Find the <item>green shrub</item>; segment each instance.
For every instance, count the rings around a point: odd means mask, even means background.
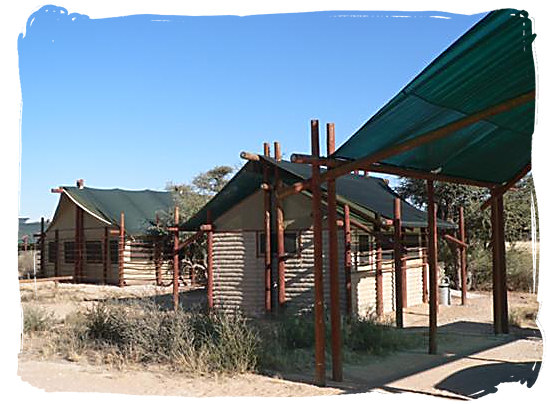
[[[44,309],[36,306],[23,306],[23,328],[25,333],[40,332],[46,331],[52,327],[54,323],[53,314]]]
[[[344,323],[343,336],[344,346],[352,351],[370,354],[381,355],[393,351],[411,348],[421,343],[420,337],[406,333],[388,324],[383,324],[377,323],[373,318],[365,318],[355,317]]]
[[[64,338],[59,341],[66,345],[79,346],[74,340],[83,342],[85,346],[80,346],[81,350],[108,351],[111,357],[118,357],[118,362],[147,364],[151,363],[168,364],[181,371],[192,371],[196,373],[240,373],[256,369],[259,341],[256,330],[238,313],[229,314],[179,311],[164,311],[152,303],[130,304],[119,304],[115,302],[99,303],[81,315],[82,319],[73,324],[73,338]]]
[[[519,248],[513,245],[506,251],[507,282],[508,288],[515,291],[530,291],[533,286],[533,265],[532,256],[529,250]],[[468,264],[468,269],[473,275],[473,283],[472,287],[475,289],[486,290],[492,288],[492,248],[476,248],[469,251]]]

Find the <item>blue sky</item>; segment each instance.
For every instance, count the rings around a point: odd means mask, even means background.
[[[234,16],[195,17],[144,15],[94,20],[70,10],[48,6],[30,15],[25,35],[19,36],[18,47],[22,96],[21,215],[36,219],[52,216],[58,196],[49,192],[51,187],[73,184],[77,178],[85,178],[87,186],[103,188],[163,189],[167,182],[188,182],[197,174],[217,165],[240,165],[239,151],[260,151],[263,141],[280,141],[285,158],[294,152],[309,153],[309,120],[319,119],[323,129],[326,122],[335,122],[337,146],[343,142],[431,61],[485,14],[463,15],[434,12],[343,11],[238,17]]]

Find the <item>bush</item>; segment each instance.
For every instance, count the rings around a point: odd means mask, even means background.
[[[533,266],[532,257],[530,251],[512,245],[506,252],[507,282],[509,290],[520,291],[531,291],[533,284]],[[492,252],[491,248],[475,248],[470,251],[468,267],[473,276],[472,288],[477,289],[484,290],[492,288]]]
[[[256,369],[259,341],[256,331],[243,317],[236,313],[230,315],[215,313],[209,314],[202,312],[164,311],[152,303],[138,304],[118,304],[114,302],[98,304],[81,315],[82,319],[72,324],[73,338],[63,338],[58,341],[63,344],[95,351],[108,351],[110,362],[116,355],[118,362],[148,364],[153,363],[168,364],[181,371],[192,371],[196,373],[240,373]],[[79,346],[78,341],[83,342],[84,346]]]
[[[46,310],[39,307],[33,306],[23,306],[23,328],[25,333],[41,332],[46,331],[51,328],[54,323],[53,315]]]
[[[374,319],[356,317],[351,319],[344,324],[343,337],[344,345],[352,351],[378,355],[382,355],[394,351],[411,348],[419,344],[421,341],[420,337],[409,334],[405,334],[402,330],[397,329],[390,325],[377,323]]]

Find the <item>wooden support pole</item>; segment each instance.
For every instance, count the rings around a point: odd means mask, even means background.
[[[74,256],[75,254],[74,266],[74,278],[77,283],[81,282],[83,278],[83,218],[83,212],[82,207],[76,206],[75,219],[75,249]]]
[[[505,222],[503,199],[503,195],[497,196],[498,214],[498,227],[500,247],[499,249],[500,255],[500,289],[501,322],[502,326],[502,332],[505,334],[509,334],[508,302],[507,295],[507,282],[506,259],[505,232]]]
[[[264,247],[265,256],[264,257],[264,278],[265,292],[264,290],[265,298],[265,310],[267,314],[272,311],[271,291],[272,265],[271,242],[271,192],[268,190],[264,190],[264,232],[265,236]],[[264,183],[269,183],[269,174],[267,165],[263,164],[263,177]],[[264,155],[269,155],[269,144],[264,142]]]
[[[332,363],[332,377],[334,381],[342,381],[343,376],[341,346],[341,328],[340,307],[339,284],[338,245],[337,206],[335,180],[331,180],[327,182],[327,212],[329,239],[329,254],[330,304]],[[333,123],[327,123],[327,155],[332,154],[335,150],[335,132]]]
[[[428,303],[428,267],[427,244],[427,234],[426,229],[422,228],[421,231],[421,237],[422,259],[422,299],[423,303]]]
[[[466,247],[462,246],[459,250],[460,258],[461,287],[461,304],[466,306],[467,298],[467,278],[466,255]],[[460,241],[464,244],[466,244],[466,239],[464,217],[464,208],[461,206],[459,209],[459,233]]]
[[[284,308],[286,301],[286,282],[285,275],[286,271],[285,256],[284,233],[284,213],[282,203],[283,202],[277,199],[276,204],[276,214],[277,236],[277,258],[278,280],[278,303],[280,308]],[[281,186],[282,179],[278,178],[277,181],[277,187]]]
[[[124,212],[121,212],[120,217],[119,241],[118,250],[119,251],[118,258],[118,263],[119,287],[123,287],[125,285],[124,272],[124,264],[125,242],[125,219]]]
[[[274,156],[276,161],[280,162],[282,159],[282,151],[279,142],[274,142]]]
[[[284,233],[284,219],[283,200],[277,197],[275,198],[276,219],[277,254],[278,303],[279,308],[284,308],[286,301],[286,271],[285,256]],[[278,190],[283,188],[283,184],[279,169],[276,166],[275,171],[275,189]],[[279,163],[282,159],[282,152],[279,142],[274,142],[274,150],[275,160]]]
[[[162,253],[160,240],[161,240],[160,236],[156,233],[154,241],[154,260],[156,279],[156,283],[158,286],[162,285],[162,256],[161,258]],[[156,222],[157,232],[159,229],[159,225],[160,221],[157,213],[156,218]]]
[[[213,227],[212,222],[211,211],[207,211],[207,222],[210,226],[210,230],[208,230],[207,235],[207,297],[208,307],[211,311],[214,307],[213,296]]]
[[[60,254],[59,232],[57,228],[54,233],[55,241],[55,248],[56,250],[54,266],[54,277],[55,277],[59,276],[59,272]]]
[[[110,267],[109,252],[109,229],[106,225],[104,229],[103,242],[103,284],[107,284],[108,275],[108,271]]]
[[[40,243],[40,275],[45,277],[45,273],[46,267],[45,268],[46,262],[45,239],[46,236],[45,231],[45,226],[44,219],[42,216],[41,220]]]
[[[403,328],[403,309],[404,305],[403,298],[403,286],[402,253],[402,240],[401,217],[401,202],[399,198],[394,198],[394,216],[393,220],[394,228],[394,238],[393,242],[394,248],[394,259],[395,281],[396,320],[396,326],[399,328]]]
[[[345,253],[345,268],[346,298],[346,312],[349,317],[352,313],[352,296],[351,273],[352,259],[351,250],[351,246],[352,242],[351,237],[351,231],[350,214],[349,205],[345,204],[344,207],[344,231]]]
[[[498,202],[497,198],[491,198],[491,217],[492,239],[492,254],[493,266],[492,270],[493,292],[493,322],[495,335],[502,333],[501,302],[501,296],[500,289],[501,285],[500,276],[500,271],[501,265],[500,263],[501,255],[499,250],[501,246],[499,238],[500,235],[498,229]]]
[[[383,283],[382,260],[382,241],[381,237],[375,237],[376,255],[375,264],[376,268],[375,271],[375,279],[376,301],[376,310],[377,316],[381,317],[384,313],[383,290]],[[380,235],[381,229],[380,224],[375,224],[375,233]]]
[[[434,190],[433,181],[428,180],[427,183],[428,205],[428,251],[429,273],[429,354],[437,354],[437,297],[438,279],[437,256],[437,218],[436,220],[437,207],[434,200]]]
[[[179,206],[174,206],[174,226],[176,229],[173,234],[173,303],[175,312],[178,308],[179,304],[179,230],[177,230],[179,223]]]
[[[320,179],[320,167],[316,164],[312,164],[312,202],[314,249],[314,298],[315,336],[315,383],[319,386],[326,386],[325,340],[325,336],[323,278],[323,251],[322,228],[322,200]],[[317,120],[311,120],[311,141],[312,155],[317,157],[320,155],[319,140],[319,124]]]

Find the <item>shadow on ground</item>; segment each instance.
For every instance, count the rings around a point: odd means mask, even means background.
[[[466,368],[449,376],[433,387],[443,394],[412,387],[408,389],[392,386],[392,384],[402,379],[420,374],[450,363],[477,355],[487,350],[509,344],[522,339],[542,338],[538,329],[511,327],[511,333],[507,335],[494,335],[492,324],[463,321],[459,321],[438,327],[438,355],[427,354],[428,332],[427,327],[413,327],[405,329],[405,333],[421,333],[425,339],[423,346],[413,350],[399,351],[384,357],[373,357],[363,364],[344,364],[344,382],[334,382],[330,380],[331,370],[327,368],[327,386],[341,389],[345,393],[361,393],[377,390],[382,390],[395,393],[411,392],[457,398],[477,398],[497,391],[497,384],[504,382],[517,382],[526,383],[528,388],[534,384],[537,378],[541,362],[511,362],[505,361]],[[311,383],[314,377],[310,370],[309,374],[300,374],[282,373],[279,377],[296,382]],[[492,359],[488,362],[498,362],[498,359]],[[445,392],[453,393],[445,396]],[[327,353],[327,359],[331,356]]]
[[[457,372],[446,378],[435,386],[438,389],[447,391],[472,398],[478,398],[493,393],[497,392],[497,387],[500,383],[511,382],[518,382],[522,384],[526,384],[528,388],[532,387],[537,379],[541,364],[540,360],[535,362],[524,362],[516,363],[508,362],[471,367]]]

